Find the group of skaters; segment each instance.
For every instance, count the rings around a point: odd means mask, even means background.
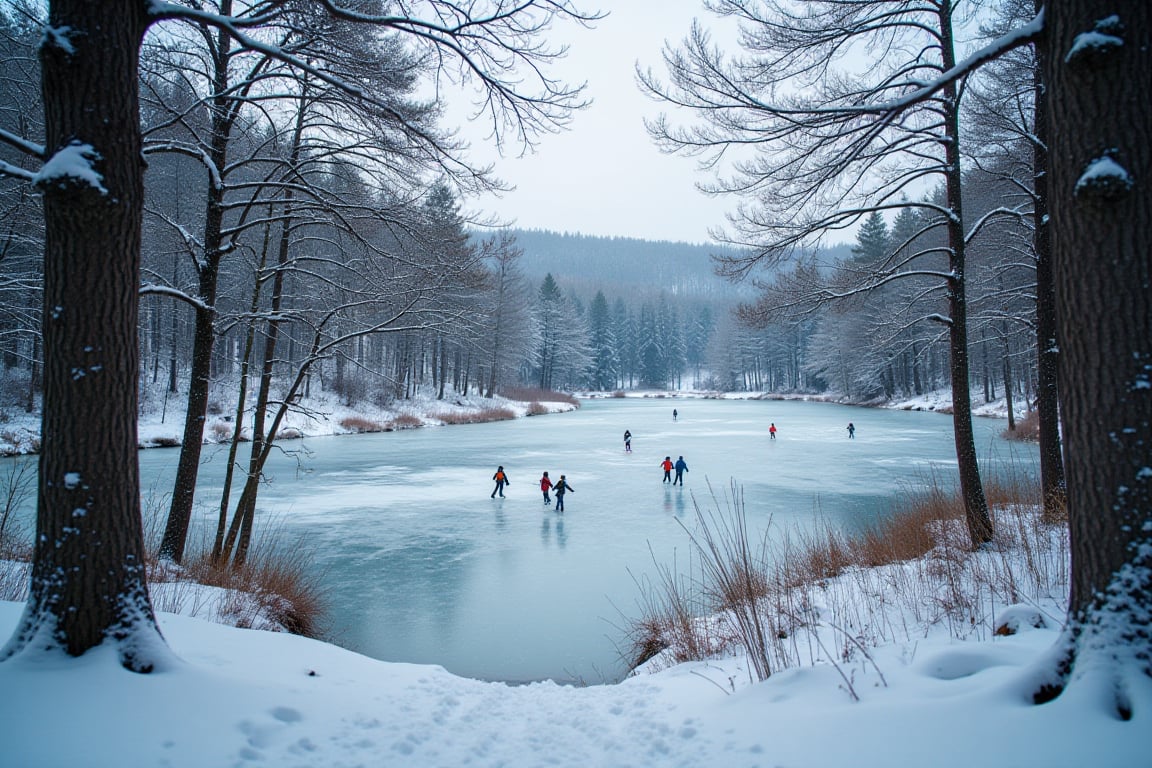
[[[551,505],[555,496],[555,511],[564,512],[564,495],[568,492],[575,492],[563,474],[554,482],[549,478],[549,473],[545,470],[539,482],[545,505]],[[688,467],[682,455],[674,463],[668,455],[659,465],[664,473],[662,482],[683,487],[683,474],[688,471]],[[499,466],[493,477],[496,484],[490,498],[500,497],[504,498],[504,489],[510,482],[503,466]],[[626,429],[624,433],[624,447],[626,453],[632,453],[632,433]],[[773,421],[769,428],[770,439],[775,440],[778,430]],[[855,425],[850,421],[847,426],[848,437],[853,440],[855,432]],[[673,412],[673,421],[678,420],[678,412],[675,408]]]
[[[564,512],[564,495],[568,492],[574,492],[574,488],[566,481],[566,476],[562,474],[558,480],[554,482],[550,479],[548,471],[544,471],[540,481],[540,488],[542,492],[544,505],[552,505],[552,495],[554,495],[556,504],[555,508],[557,512]],[[503,466],[499,466],[493,476],[495,486],[490,498],[494,498],[498,495],[504,499],[504,488],[511,484]]]
[[[666,456],[660,465],[664,472],[664,477],[662,483],[670,483],[673,485],[679,484],[682,488],[683,484],[683,473],[689,470],[683,456],[679,456],[675,464],[671,461],[670,456]],[[672,478],[671,474],[674,469],[676,477]]]
[[[774,423],[770,423],[769,431],[770,439],[775,441],[778,429]],[[847,426],[847,430],[849,439],[854,439],[854,435],[856,429],[853,423],[849,422]]]

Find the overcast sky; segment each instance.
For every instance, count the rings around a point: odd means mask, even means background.
[[[517,189],[499,199],[485,197],[469,206],[498,216],[519,227],[658,240],[708,242],[708,228],[724,224],[724,214],[735,202],[711,199],[698,192],[693,184],[700,179],[693,158],[660,154],[645,132],[643,118],[656,116],[663,108],[638,90],[634,74],[635,62],[663,73],[661,51],[665,38],[677,43],[688,33],[693,17],[706,18],[698,0],[605,0],[598,4],[610,14],[590,29],[572,31],[569,56],[554,70],[570,82],[587,81],[592,106],[578,113],[567,132],[543,137],[536,153],[522,158],[499,158],[485,149],[483,140],[473,140],[476,157],[496,163],[497,175]],[[580,3],[583,9],[598,7],[593,0]]]

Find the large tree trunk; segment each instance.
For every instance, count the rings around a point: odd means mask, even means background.
[[[974,547],[991,541],[993,529],[980,476],[972,423],[967,322],[965,233],[963,227],[961,162],[958,100],[955,87],[951,86],[944,91],[947,108],[942,111],[947,139],[945,144],[946,162],[951,169],[946,178],[947,203],[951,213],[947,226],[952,277],[948,280],[947,291],[951,324],[949,328],[951,390],[953,402],[953,426],[960,484],[969,534]],[[955,66],[951,21],[951,2],[941,5],[940,26],[942,33],[942,68],[946,71]]]
[[[209,398],[215,338],[216,303],[220,265],[226,249],[223,239],[224,185],[213,182],[208,184],[204,230],[203,259],[196,264],[201,305],[195,311],[192,360],[183,438],[167,523],[161,544],[161,555],[178,563],[182,561],[191,520]],[[227,152],[234,120],[234,107],[228,85],[228,66],[232,39],[222,30],[217,32],[217,50],[209,157],[213,167],[221,171],[226,167]],[[231,13],[231,0],[223,0],[219,12],[225,16]]]
[[[1062,518],[1064,511],[1065,481],[1064,466],[1059,428],[1059,396],[1058,381],[1059,347],[1057,340],[1056,302],[1051,247],[1049,202],[1048,133],[1045,115],[1048,97],[1042,74],[1038,67],[1034,87],[1036,115],[1033,148],[1033,167],[1035,202],[1033,243],[1036,261],[1036,285],[1037,395],[1036,399],[1042,500],[1045,519],[1052,521]],[[1043,0],[1036,0],[1037,11],[1041,10]]]
[[[1136,681],[1132,673],[1152,676],[1152,638],[1147,621],[1152,609],[1152,299],[1152,101],[1152,5],[1142,0],[1065,0],[1048,6],[1046,51],[1043,64],[1050,95],[1049,124],[1051,172],[1050,199],[1060,355],[1059,382],[1065,446],[1072,561],[1069,619],[1055,676],[1043,681],[1037,699],[1057,696],[1070,683],[1083,683],[1091,701],[1111,703],[1118,718],[1129,719],[1138,705],[1148,707],[1148,680]]]
[[[54,0],[41,53],[47,151],[56,155],[41,176],[46,229],[43,328],[45,350],[44,390],[36,533],[29,599],[15,633],[0,657],[57,646],[77,656],[109,639],[117,643],[121,664],[134,671],[150,671],[165,652],[147,592],[137,464],[138,302],[144,167],[138,112],[138,50],[148,24],[147,3],[130,0],[95,2]]]

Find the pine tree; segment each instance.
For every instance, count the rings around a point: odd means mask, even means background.
[[[607,390],[615,385],[619,367],[616,356],[616,342],[612,327],[612,322],[607,301],[602,291],[598,291],[591,304],[589,312],[589,324],[593,361],[591,377],[594,389]]]

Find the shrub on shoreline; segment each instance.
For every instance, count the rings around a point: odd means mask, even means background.
[[[533,388],[516,388],[502,388],[499,394],[508,399],[523,402],[559,402],[578,407],[580,402],[570,394],[545,389]]]
[[[628,626],[627,662],[654,671],[683,661],[702,660],[737,653],[747,656],[751,674],[760,680],[775,671],[821,661],[867,657],[867,648],[897,642],[911,642],[928,627],[942,624],[958,640],[1006,631],[997,613],[1017,603],[1050,604],[1049,619],[1060,622],[1060,596],[1067,595],[1069,552],[1066,524],[1042,520],[1034,482],[988,483],[996,534],[992,544],[973,552],[957,494],[933,484],[926,493],[901,502],[889,518],[853,536],[828,524],[749,542],[738,488],[722,499],[713,498],[714,512],[703,512],[697,504],[697,525],[689,532],[695,548],[692,573],[700,575],[690,585],[661,570],[656,584],[643,583],[639,616]]]

